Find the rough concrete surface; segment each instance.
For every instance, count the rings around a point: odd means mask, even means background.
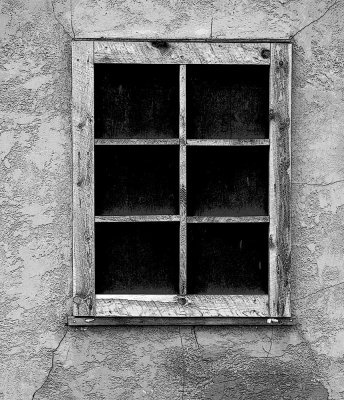
[[[1,44],[0,62],[1,86],[0,186],[1,322],[0,400],[87,399],[221,400],[264,399],[344,399],[344,32],[344,0],[278,0],[191,0],[55,0],[2,0],[0,20]],[[294,327],[148,327],[66,328],[66,315],[71,313],[72,273],[71,200],[71,37],[82,38],[293,38],[292,124],[292,235],[292,310],[299,323]]]

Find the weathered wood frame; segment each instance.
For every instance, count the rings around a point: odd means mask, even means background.
[[[174,324],[213,324],[228,325],[247,321],[247,324],[260,325],[260,318],[268,323],[285,320],[287,324],[291,323],[289,274],[290,266],[290,139],[291,43],[216,43],[184,42],[160,43],[153,42],[73,41],[72,67],[73,171],[73,317],[68,318],[71,325],[94,324],[118,325],[135,323],[140,324],[159,323]],[[180,108],[179,139],[102,139],[94,140],[94,82],[93,69],[94,63],[139,63],[180,64]],[[185,65],[193,63],[228,64],[259,64],[270,65],[270,139],[228,140],[186,140]],[[180,291],[178,295],[155,296],[115,295],[96,295],[94,282],[95,270],[94,223],[141,222],[146,221],[178,221],[180,225]],[[180,145],[180,214],[168,216],[94,216],[94,145],[132,145]],[[233,296],[186,295],[186,223],[202,223],[269,223],[269,295]],[[247,217],[186,217],[186,146],[269,146],[269,216]],[[106,323],[94,323],[99,317],[106,318]]]

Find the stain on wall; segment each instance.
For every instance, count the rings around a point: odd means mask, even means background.
[[[300,399],[319,400],[344,398],[344,123],[343,103],[344,81],[344,3],[339,0],[303,0],[215,1],[157,0],[100,1],[82,0],[3,0],[1,4],[0,101],[0,215],[1,323],[0,400],[87,399],[219,400],[224,399]],[[71,313],[72,275],[71,154],[71,42],[73,38],[272,38],[290,38],[294,41],[293,56],[292,106],[292,309],[298,323],[295,327],[154,327],[66,328],[66,315]]]

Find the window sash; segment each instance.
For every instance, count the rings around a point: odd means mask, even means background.
[[[289,275],[290,267],[290,143],[291,47],[291,43],[207,43],[175,42],[160,46],[153,42],[77,41],[72,44],[72,75],[73,173],[73,316],[129,317],[179,317],[183,318],[204,316],[225,318],[236,317],[287,317],[291,316]],[[180,64],[180,104],[179,139],[94,139],[94,63],[139,63]],[[269,85],[270,111],[269,139],[245,140],[186,140],[185,64],[256,64],[270,65],[270,81]],[[95,295],[94,221],[111,222],[130,222],[147,220],[180,221],[180,294],[175,296]],[[99,145],[110,144],[117,145],[140,144],[180,144],[180,216],[162,216],[94,217],[94,144]],[[269,222],[269,295],[217,295],[186,295],[186,229],[187,223],[214,222],[220,223],[243,222],[248,223]],[[186,217],[186,146],[193,145],[249,146],[254,145],[269,146],[269,217]]]

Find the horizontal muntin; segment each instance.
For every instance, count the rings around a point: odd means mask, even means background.
[[[187,222],[190,223],[268,223],[269,221],[269,216],[227,216],[223,217],[219,216],[212,217],[214,216],[194,216],[190,217],[187,217]]]
[[[235,147],[240,146],[269,146],[270,142],[269,139],[187,139],[187,145],[192,146],[231,146]]]
[[[133,216],[95,216],[95,222],[102,223],[102,222],[106,223],[117,222],[176,222],[180,221],[180,216],[178,215],[135,215]]]
[[[174,138],[168,139],[138,139],[134,138],[130,139],[112,139],[108,138],[110,139],[95,139],[94,144],[97,145],[179,145],[179,139],[172,139]]]

